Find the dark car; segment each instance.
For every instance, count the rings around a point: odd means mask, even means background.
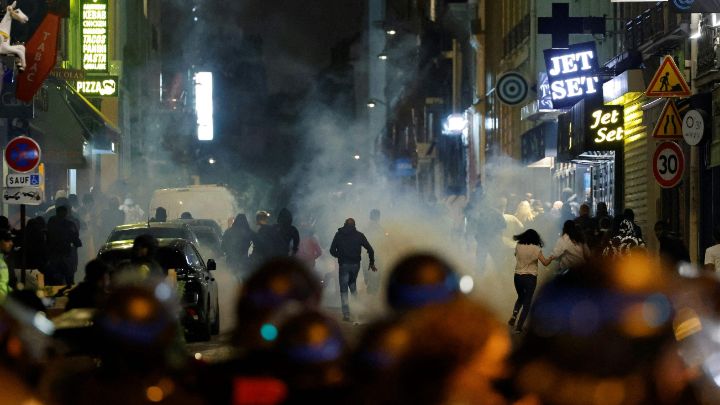
[[[222,230],[215,220],[211,219],[176,219],[169,222],[172,223],[185,224],[189,226],[196,235],[199,242],[198,247],[202,254],[206,256],[217,257],[221,256],[221,250]]]
[[[196,235],[192,230],[189,225],[182,223],[152,222],[129,224],[117,226],[113,229],[107,239],[105,243],[118,244],[122,244],[128,241],[133,241],[136,237],[144,234],[148,234],[158,239],[172,239],[177,238],[184,239],[194,244],[196,247],[199,246],[199,241]]]
[[[216,233],[221,236],[222,234],[222,229],[218,223],[212,219],[195,218],[191,219],[175,219],[170,221],[170,223],[183,223],[189,225],[193,230],[199,227],[207,227],[211,228]]]
[[[204,256],[213,257],[219,257],[221,254],[221,236],[213,228],[201,226],[192,228],[199,241],[199,249]]]
[[[176,272],[178,285],[182,287],[181,297],[182,311],[180,318],[188,340],[209,340],[212,334],[218,334],[220,327],[220,319],[218,293],[218,286],[212,273],[216,268],[215,260],[210,259],[206,264],[193,244],[184,239],[159,239],[159,248],[154,258],[166,274],[172,269]],[[98,258],[115,267],[130,259],[131,255],[132,242],[121,243],[115,242],[108,243],[98,252]]]

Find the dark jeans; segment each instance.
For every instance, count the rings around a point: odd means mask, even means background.
[[[532,300],[537,283],[537,276],[528,274],[517,275],[517,273],[514,277],[514,283],[518,296],[513,311],[513,315],[515,318],[519,312],[520,314],[516,324],[516,329],[521,330],[528,315],[531,308]]]
[[[350,317],[350,312],[348,300],[348,288],[354,297],[357,294],[356,281],[360,268],[360,263],[355,264],[341,264],[339,267],[339,283],[342,307],[343,317]]]
[[[69,255],[68,257],[56,257],[49,260],[44,273],[45,275],[45,284],[54,286],[59,285],[64,285],[71,287],[74,283],[74,272],[72,267],[73,259]]]

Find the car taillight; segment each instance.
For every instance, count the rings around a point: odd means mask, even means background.
[[[233,404],[240,405],[271,405],[278,404],[285,400],[287,396],[287,388],[282,381],[274,378],[266,377],[240,377],[233,380]]]

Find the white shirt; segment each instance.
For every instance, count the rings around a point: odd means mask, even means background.
[[[538,276],[538,262],[541,251],[540,246],[529,244],[517,244],[515,250],[516,261],[515,274],[521,275],[526,274]]]
[[[715,268],[715,271],[720,271],[720,243],[710,247],[706,249],[705,254],[705,259],[704,264],[713,264]]]
[[[563,234],[557,241],[551,255],[559,259],[559,269],[567,269],[584,264],[589,252],[585,244],[577,244],[571,240],[567,234]]]

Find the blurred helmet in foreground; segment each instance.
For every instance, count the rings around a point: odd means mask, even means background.
[[[503,404],[505,399],[494,389],[494,383],[505,378],[508,372],[506,361],[511,344],[506,330],[483,305],[466,298],[461,298],[444,303],[430,305],[409,313],[400,321],[397,338],[406,342],[398,352],[395,362],[383,383],[385,387],[385,396],[379,403],[437,404],[448,403]]]
[[[319,305],[322,293],[320,283],[314,275],[300,262],[291,258],[276,258],[266,262],[255,271],[242,286],[236,312],[237,318],[237,328],[235,332],[234,341],[237,346],[246,349],[251,349],[261,347],[268,347],[273,340],[269,338],[268,331],[261,328],[272,317],[274,313],[289,303],[295,303],[303,307],[314,308]]]
[[[536,395],[543,404],[600,403],[598,397],[615,404],[679,403],[692,404],[693,400],[687,398],[690,373],[681,360],[676,342],[678,330],[674,325],[677,314],[675,306],[677,280],[659,259],[642,254],[635,254],[603,263],[589,263],[571,274],[553,280],[544,286],[534,304],[528,333],[514,356],[516,367],[516,386],[523,393]]]
[[[398,311],[403,311],[421,307],[433,303],[439,303],[448,301],[458,296],[460,292],[459,278],[456,272],[446,263],[434,255],[428,254],[416,254],[407,257],[398,262],[392,270],[388,280],[387,295],[387,300],[390,307]]]
[[[106,303],[99,310],[95,319],[96,329],[102,342],[101,351],[106,362],[113,359],[129,364],[163,366],[167,350],[176,338],[178,324],[177,317],[178,311],[177,300],[169,284],[161,283],[156,285],[119,287],[109,296]]]
[[[344,366],[348,348],[346,342],[338,325],[333,319],[316,310],[303,310],[290,316],[280,324],[276,345],[273,350],[277,360],[282,366],[278,371],[289,386],[291,401],[295,403],[302,403],[307,399],[312,399],[314,404],[323,397],[333,403],[340,391],[345,381]]]

